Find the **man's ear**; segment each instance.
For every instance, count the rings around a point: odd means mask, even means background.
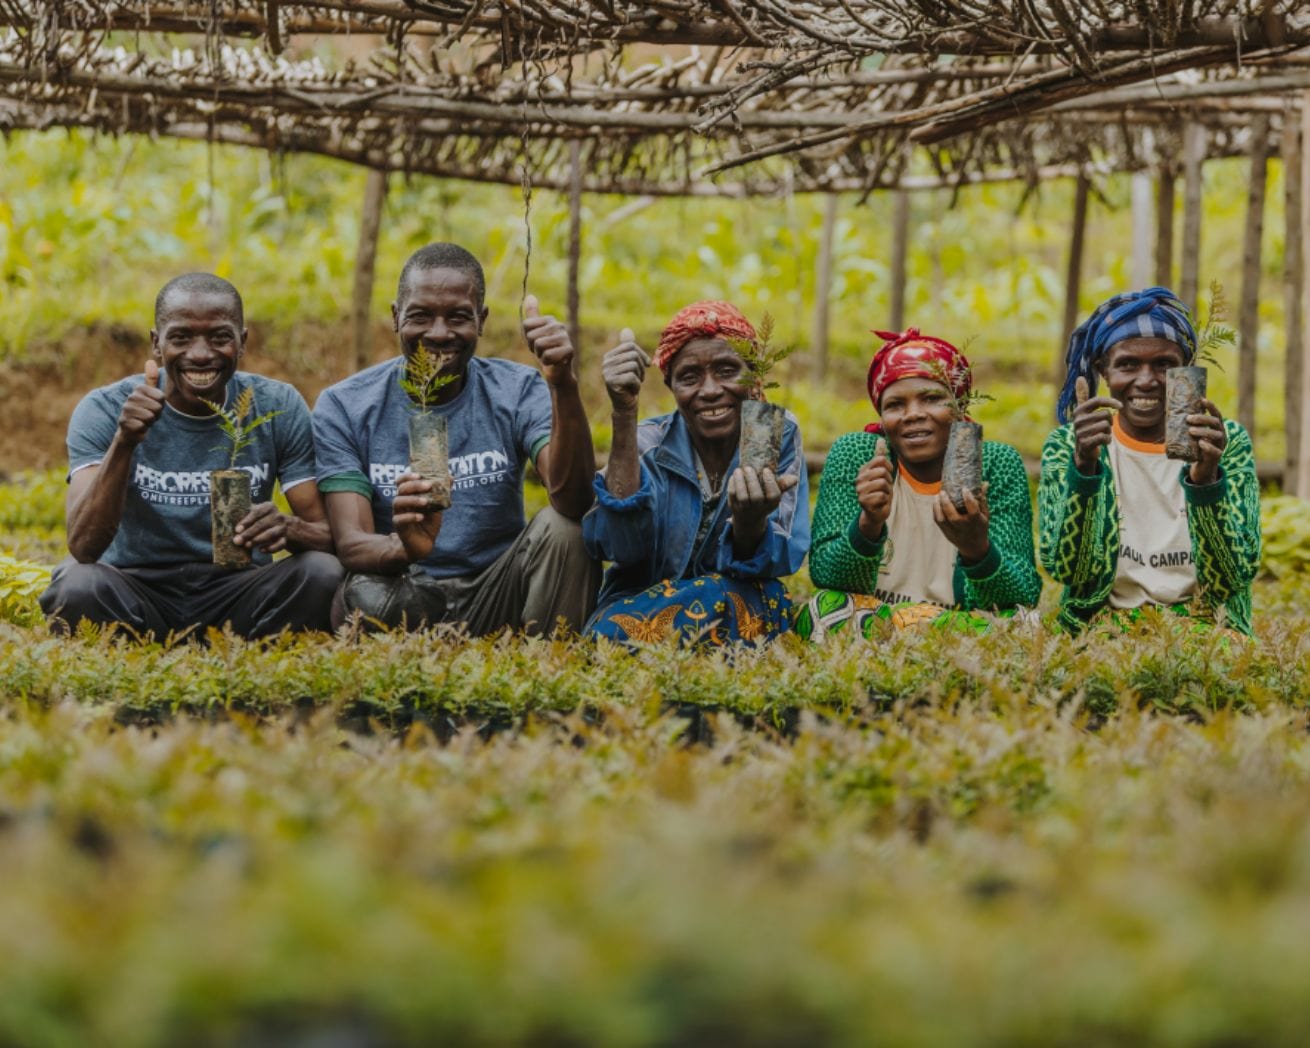
[[[478,325],[477,332],[480,337],[483,334],[484,326],[489,314],[489,307],[484,305],[479,312],[478,317]]]
[[[159,338],[158,331],[153,328],[150,331],[150,339],[153,355],[158,359],[162,361],[162,352],[159,343]]]
[[[240,333],[237,354],[238,362],[244,354],[247,345],[248,335],[248,329],[242,329]]]
[[[390,306],[390,308],[393,324],[393,331],[398,333],[399,329],[399,322],[398,303],[393,301]]]

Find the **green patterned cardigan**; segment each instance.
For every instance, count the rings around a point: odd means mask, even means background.
[[[953,583],[957,607],[968,610],[1007,610],[1019,605],[1036,605],[1042,584],[1035,567],[1031,501],[1027,475],[1018,453],[1007,445],[986,440],[983,445],[983,478],[988,484],[990,550],[980,563],[964,566],[956,555]],[[833,444],[824,466],[812,526],[809,574],[817,587],[870,595],[876,588],[886,537],[871,542],[858,529],[860,510],[854,484],[860,468],[873,457],[877,437],[869,432],[846,433]]]
[[[1118,501],[1107,448],[1101,449],[1099,474],[1085,476],[1075,467],[1073,425],[1068,423],[1050,434],[1043,449],[1039,495],[1040,545],[1042,565],[1063,588],[1058,622],[1073,633],[1079,631],[1106,606],[1116,577],[1120,546]],[[1222,608],[1226,625],[1245,634],[1251,634],[1251,583],[1260,565],[1261,545],[1258,486],[1250,437],[1238,422],[1225,420],[1228,441],[1220,461],[1220,478],[1212,485],[1194,486],[1185,478],[1186,465],[1180,465],[1200,601],[1213,613]]]

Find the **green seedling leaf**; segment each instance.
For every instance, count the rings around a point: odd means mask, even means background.
[[[400,372],[398,380],[401,387],[414,402],[425,410],[435,404],[440,391],[459,377],[455,374],[442,374],[440,356],[431,352],[423,341]]]
[[[252,444],[254,432],[283,411],[267,412],[251,420],[247,419],[254,407],[254,387],[247,387],[238,397],[232,408],[226,409],[211,400],[203,401],[217,417],[221,429],[228,441],[226,449],[220,444],[212,450],[227,450],[229,454],[228,469],[235,469],[240,453]]]

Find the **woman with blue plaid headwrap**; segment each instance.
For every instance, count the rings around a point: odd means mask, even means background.
[[[1041,560],[1050,574],[1064,585],[1059,618],[1064,627],[1077,631],[1105,608],[1120,609],[1132,617],[1145,605],[1163,606],[1220,621],[1243,634],[1251,631],[1250,585],[1261,559],[1258,489],[1250,440],[1242,425],[1224,419],[1212,401],[1202,400],[1202,412],[1188,416],[1189,431],[1199,446],[1198,461],[1181,466],[1165,457],[1165,371],[1192,363],[1197,355],[1197,335],[1188,310],[1168,288],[1156,287],[1112,297],[1096,309],[1071,337],[1067,355],[1067,376],[1056,406],[1061,425],[1048,439],[1043,450],[1039,500]],[[1101,379],[1107,385],[1107,395],[1093,396]]]

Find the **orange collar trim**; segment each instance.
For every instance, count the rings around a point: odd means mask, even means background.
[[[1143,441],[1132,437],[1125,432],[1120,423],[1120,418],[1117,413],[1113,419],[1112,426],[1113,434],[1116,440],[1130,450],[1149,454],[1164,455],[1166,450],[1165,442],[1156,443]]]
[[[941,481],[935,482],[921,482],[917,480],[905,469],[901,469],[899,472],[911,489],[918,494],[925,495],[937,495],[942,489],[942,485]]]

